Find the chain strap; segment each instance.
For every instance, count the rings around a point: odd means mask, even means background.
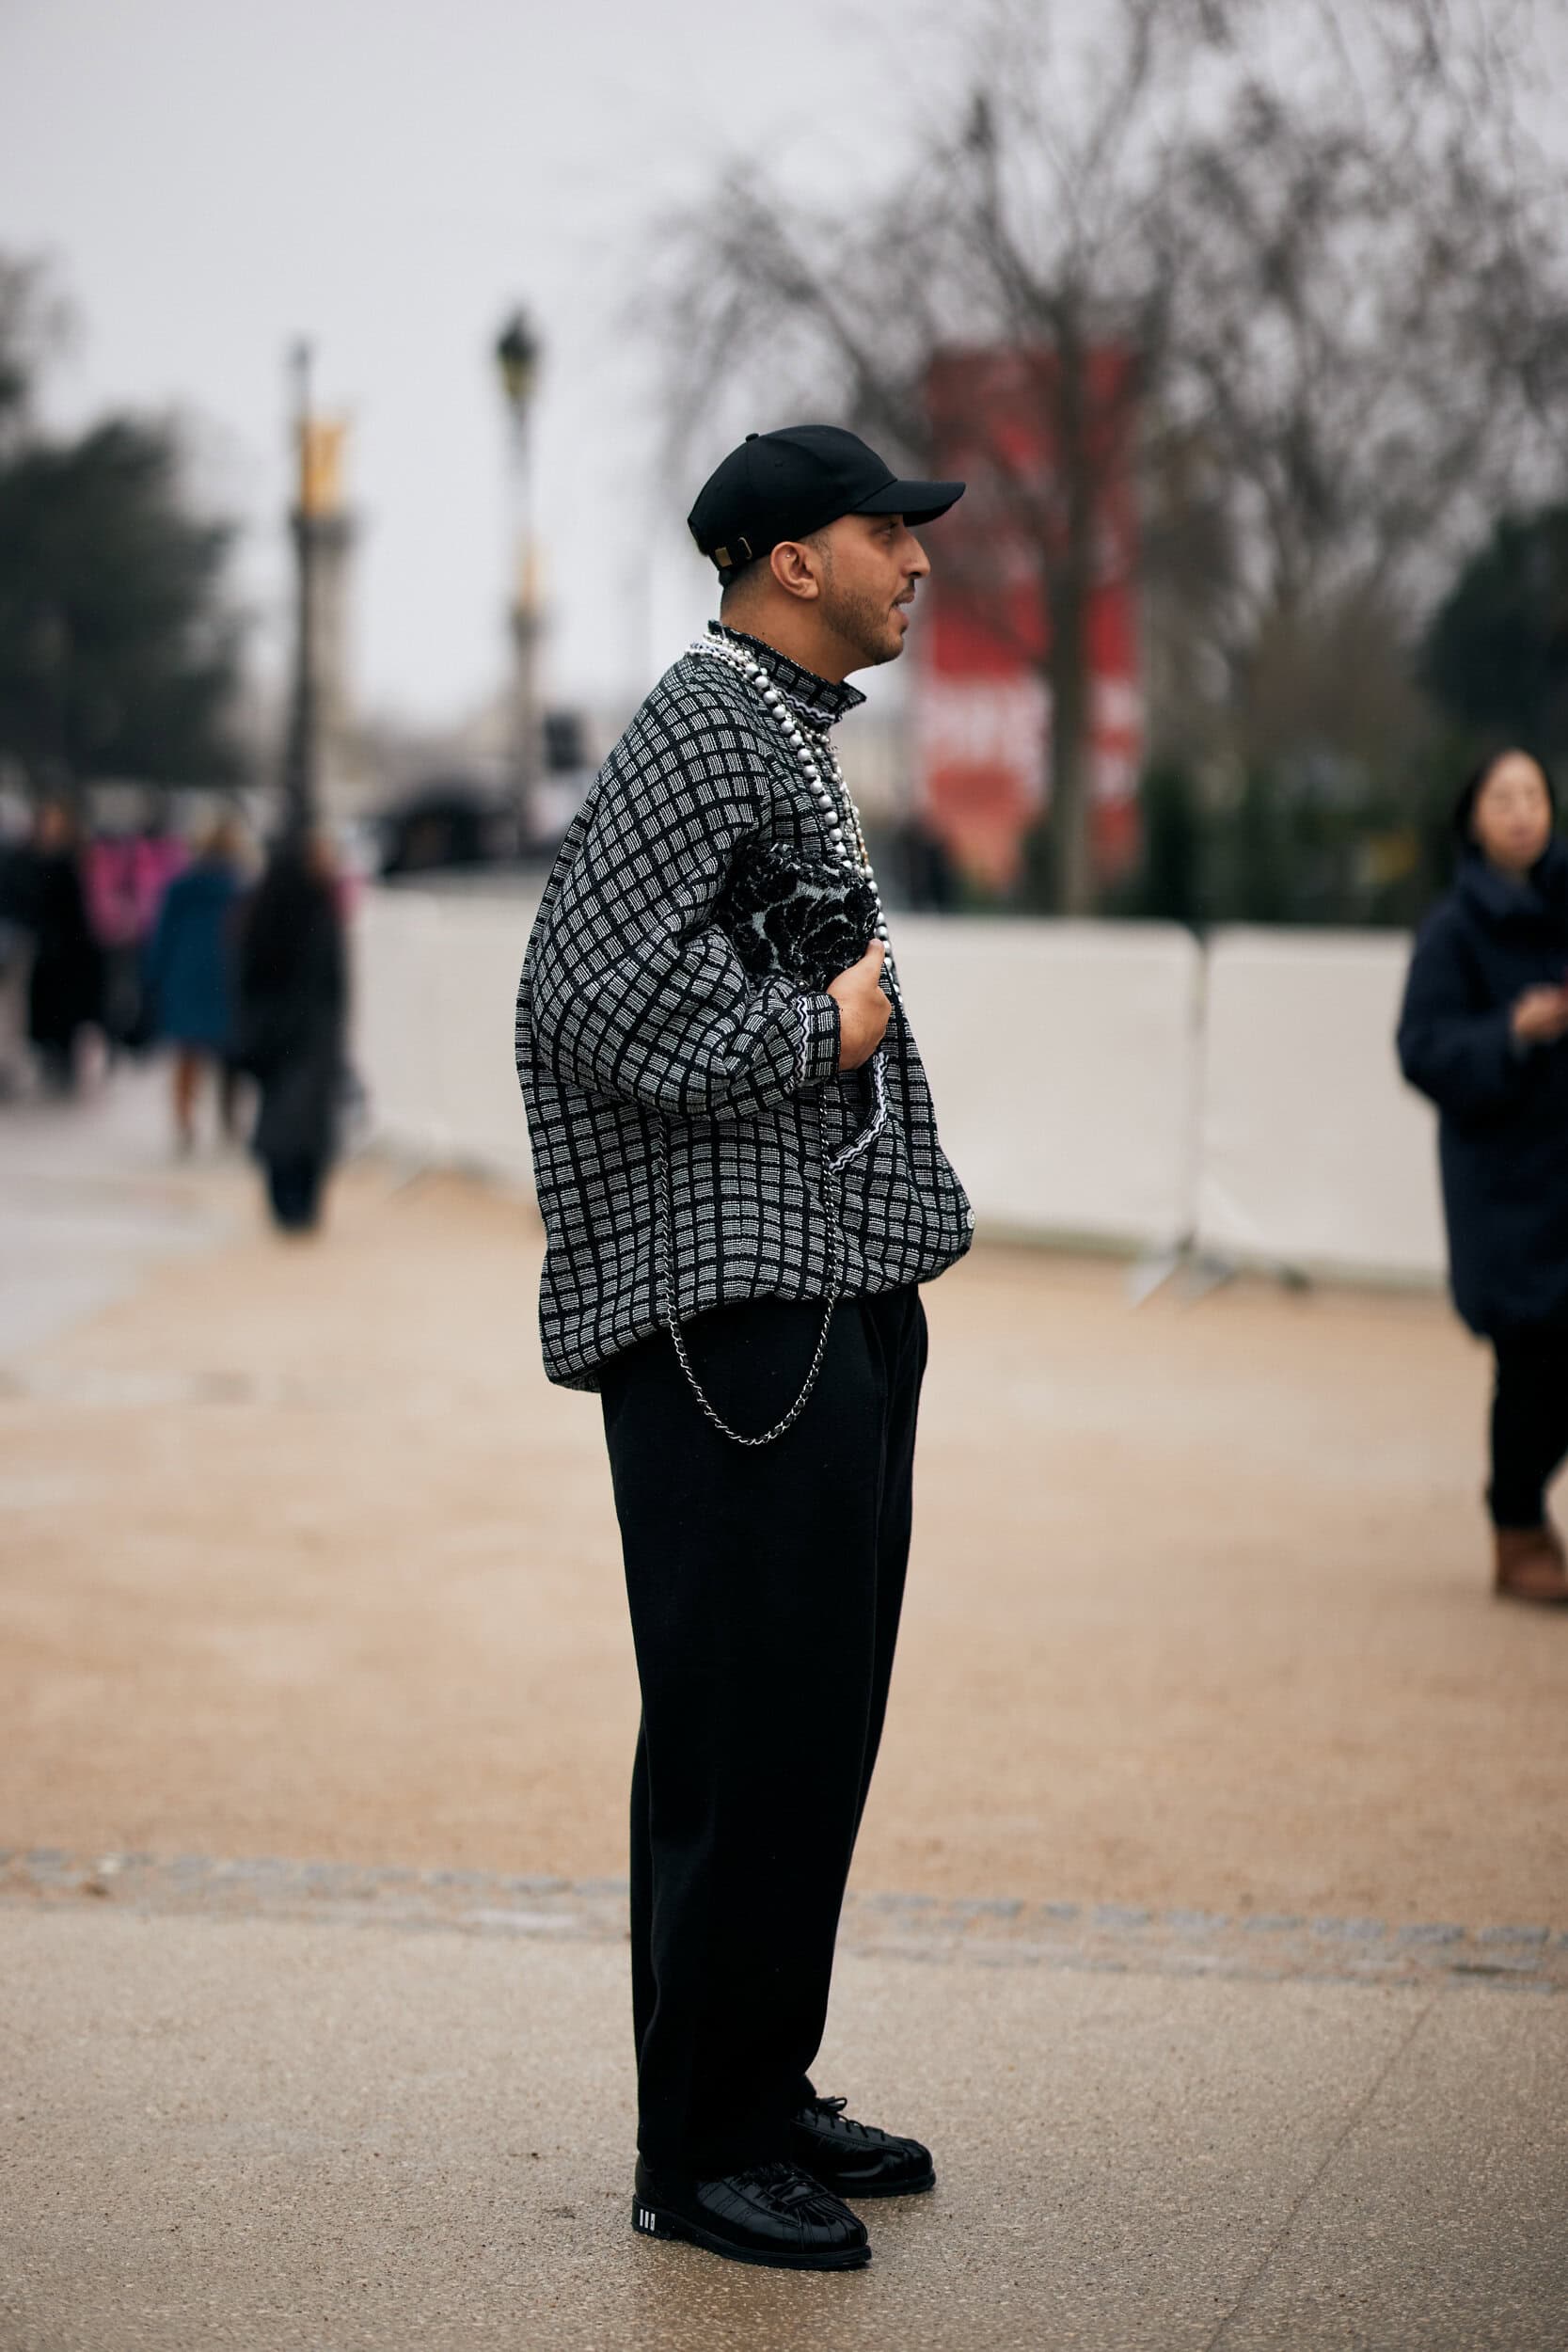
[[[665,1121],[657,1111],[650,1113],[656,1168],[656,1227],[659,1286],[664,1299],[669,1330],[683,1375],[705,1417],[730,1441],[748,1450],[765,1447],[781,1438],[800,1416],[816,1385],[825,1358],[832,1316],[842,1295],[843,1257],[841,1231],[835,1203],[825,1181],[822,1197],[829,1239],[831,1279],[820,1333],[801,1389],[787,1412],[770,1428],[757,1437],[739,1433],[724,1420],[705,1391],[689,1359],[677,1312],[672,1260],[673,1193]],[[843,1162],[827,1163],[818,1152],[826,1177]]]

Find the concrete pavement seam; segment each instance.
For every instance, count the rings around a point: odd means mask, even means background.
[[[1328,2174],[1346,2144],[1414,2043],[1436,2004],[1435,1993],[1413,2019],[1362,2096],[1355,2102],[1343,2125],[1294,2201],[1288,2215],[1249,2274],[1232,2306],[1204,2347],[1204,2352],[1216,2352],[1234,2323],[1255,2296],[1278,2254],[1287,2242],[1302,2212]]]
[[[1455,1984],[1552,1994],[1568,1990],[1568,1936],[1537,1925],[1387,1922],[1275,1914],[1237,1917],[1194,1908],[1151,1909],[1131,1904],[852,1891],[845,1906],[840,1940],[844,1950],[911,1962],[962,1962],[972,1965],[1437,1987]],[[84,1853],[37,1847],[22,1851],[0,1850],[0,1904],[106,1904],[145,1913],[330,1919],[413,1930],[445,1925],[474,1934],[624,1941],[627,1932],[626,1882],[622,1879],[316,1862],[270,1857],[159,1856],[144,1851]]]

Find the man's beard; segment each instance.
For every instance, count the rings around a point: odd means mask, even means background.
[[[856,658],[848,666],[852,668],[883,664],[899,657],[903,649],[904,635],[894,620],[889,604],[868,592],[858,593],[837,587],[830,577],[824,583],[822,617]]]

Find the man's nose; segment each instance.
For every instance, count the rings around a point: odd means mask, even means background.
[[[906,558],[906,566],[911,580],[928,576],[930,569],[930,562],[920,541],[911,534]]]

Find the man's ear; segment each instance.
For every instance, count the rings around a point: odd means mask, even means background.
[[[815,600],[820,594],[822,560],[817,551],[806,542],[782,541],[773,548],[768,560],[773,576],[786,595],[803,601]]]

